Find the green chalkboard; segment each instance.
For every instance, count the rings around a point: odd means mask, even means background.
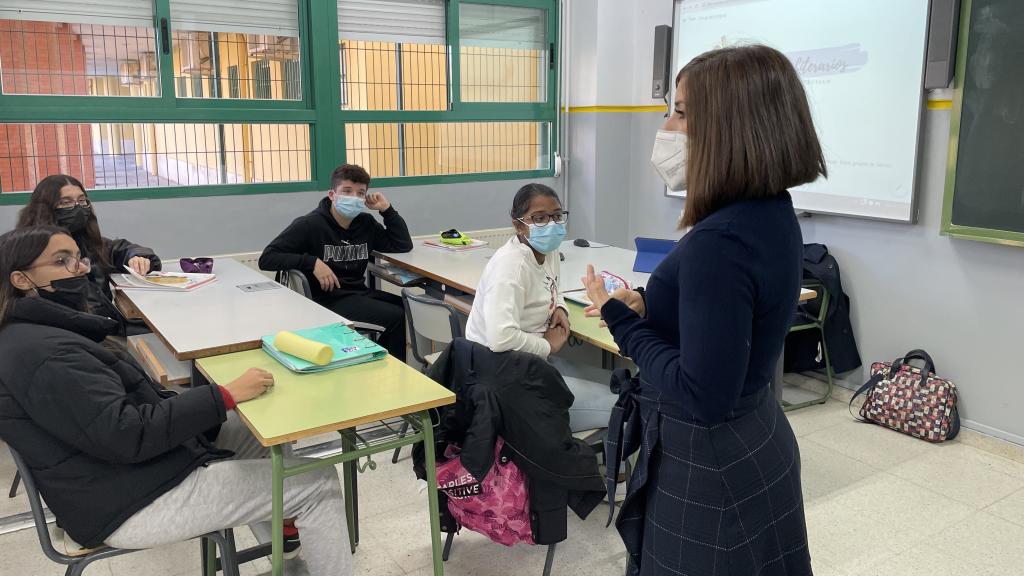
[[[951,144],[943,212],[942,232],[951,236],[1024,246],[1024,0],[965,0],[962,4],[951,134]]]

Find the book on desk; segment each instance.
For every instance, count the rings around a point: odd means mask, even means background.
[[[308,342],[307,347],[311,345],[330,347],[330,352],[324,362],[318,362],[312,358],[319,350],[305,350],[288,347],[287,352],[280,349],[281,342],[279,338],[282,333],[262,337],[262,348],[269,355],[291,371],[298,373],[310,373],[326,371],[382,359],[387,356],[387,351],[369,338],[342,324],[331,324],[324,326],[292,331],[284,334],[290,334]]]

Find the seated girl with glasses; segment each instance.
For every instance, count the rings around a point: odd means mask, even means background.
[[[550,187],[540,184],[528,184],[518,191],[513,201],[511,216],[516,235],[498,249],[486,265],[477,288],[466,329],[466,338],[485,346],[494,352],[515,351],[528,352],[548,359],[562,374],[575,399],[570,412],[570,426],[573,432],[607,427],[611,409],[616,398],[609,390],[610,373],[599,368],[570,363],[550,356],[559,352],[566,344],[570,330],[567,308],[559,287],[559,247],[566,235],[567,212],[563,210],[557,194]]]
[[[118,328],[115,320],[88,313],[86,305],[89,266],[72,237],[61,227],[41,226],[16,229],[0,236],[0,359],[0,438],[22,456],[57,522],[83,547],[96,547],[104,543],[118,548],[144,549],[187,540],[208,532],[271,520],[271,466],[266,453],[234,411],[236,404],[261,396],[275,384],[271,373],[252,367],[224,386],[197,386],[178,394],[159,388],[112,336]],[[342,495],[336,471],[329,467],[290,478],[284,484],[284,513],[302,533],[302,555],[311,576],[353,574]]]
[[[51,175],[40,181],[32,193],[29,201],[19,214],[18,228],[43,225],[55,225],[68,229],[82,256],[89,261],[88,281],[88,303],[92,313],[118,320],[121,336],[148,332],[144,325],[126,320],[113,303],[113,296],[109,284],[109,274],[123,273],[127,265],[140,274],[161,270],[161,261],[152,250],[122,239],[112,240],[102,236],[94,210],[82,183],[73,177],[66,175]]]

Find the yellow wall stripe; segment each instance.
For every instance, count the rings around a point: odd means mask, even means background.
[[[655,105],[653,106],[580,106],[568,108],[570,113],[622,113],[655,112],[666,112],[667,108],[663,105]],[[946,99],[941,100],[927,100],[927,108],[930,110],[947,110],[952,108],[952,100]],[[563,106],[563,113],[565,109]]]
[[[662,105],[655,105],[653,106],[580,106],[568,108],[570,113],[603,113],[655,112],[666,112],[668,106]]]

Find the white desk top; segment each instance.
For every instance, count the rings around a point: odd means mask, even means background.
[[[147,325],[163,339],[177,359],[186,360],[258,348],[262,337],[283,330],[293,330],[347,321],[342,317],[280,284],[274,289],[246,292],[237,286],[274,281],[234,260],[225,258],[215,261],[216,281],[191,292],[128,290],[122,291],[142,315]],[[168,270],[179,270],[176,263],[167,267]]]
[[[399,254],[389,253],[375,253],[380,257],[397,265],[469,294],[474,294],[487,259],[493,254],[495,246],[459,253],[427,247],[417,244],[411,252]],[[564,291],[582,288],[581,278],[585,275],[587,264],[593,264],[597,272],[604,270],[617,275],[630,282],[631,287],[641,287],[647,284],[650,274],[632,272],[636,251],[610,246],[584,248],[575,246],[571,240],[562,242],[560,250],[566,257],[560,264],[560,287]],[[800,301],[813,297],[814,291],[801,288]]]
[[[629,282],[631,287],[645,287],[651,274],[633,272],[633,266],[636,255],[635,251],[612,246],[592,247],[577,247],[570,241],[566,241],[561,245],[560,250],[565,256],[565,260],[560,264],[560,284],[563,291],[584,288],[580,280],[585,276],[587,264],[592,264],[596,272],[607,271],[620,277]]]
[[[398,266],[469,294],[474,294],[487,260],[494,252],[496,247],[490,246],[464,252],[454,252],[430,247],[417,243],[412,251],[405,253],[375,253],[375,255]]]
[[[417,244],[411,252],[399,254],[380,253],[376,255],[399,266],[470,294],[474,294],[487,260],[494,252],[495,246],[459,253],[446,251]],[[635,286],[645,286],[650,274],[632,273],[635,251],[610,246],[599,248],[582,248],[574,246],[571,240],[562,243],[560,250],[566,257],[560,264],[561,274],[560,283],[563,290],[582,288],[580,280],[585,274],[587,264],[593,264],[596,271],[606,270],[622,277]]]

